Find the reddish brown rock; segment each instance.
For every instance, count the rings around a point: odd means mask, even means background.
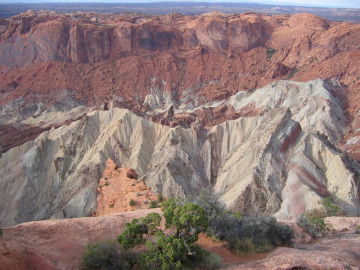
[[[98,189],[99,193],[97,199],[97,206],[96,213],[93,215],[100,216],[115,213],[131,211],[149,208],[151,201],[157,201],[159,194],[151,191],[151,189],[142,181],[137,181],[138,176],[134,169],[128,168],[119,168],[111,159],[107,159],[106,168],[103,173],[103,176],[100,180]]]
[[[84,251],[87,244],[107,239],[115,239],[123,231],[125,224],[129,222],[133,219],[145,216],[149,213],[154,212],[161,213],[160,209],[151,209],[132,212],[114,214],[104,217],[80,218],[60,220],[54,220],[24,223],[13,227],[3,228],[3,235],[0,239],[0,270],[25,269],[81,269],[81,256]]]
[[[270,16],[252,13],[227,15],[215,12],[198,16],[185,16],[178,14],[139,18],[126,14],[113,15],[109,14],[78,13],[74,14],[58,14],[54,12],[28,12],[10,18],[9,22],[2,21],[4,32],[0,37],[0,49],[4,53],[0,54],[0,86],[1,96],[0,105],[20,97],[30,97],[30,92],[36,93],[31,101],[35,103],[42,97],[48,95],[47,102],[51,103],[55,98],[50,95],[60,89],[68,89],[74,91],[76,99],[90,105],[100,106],[116,97],[121,97],[111,104],[138,112],[145,112],[149,109],[142,105],[151,88],[167,92],[178,105],[189,99],[197,99],[200,104],[208,101],[222,99],[242,90],[251,90],[279,79],[292,79],[300,81],[307,81],[317,78],[338,78],[347,89],[346,96],[342,97],[350,124],[344,141],[344,149],[355,158],[359,150],[358,143],[345,144],[350,139],[360,136],[359,125],[359,103],[360,72],[358,68],[360,53],[357,46],[360,42],[360,26],[355,24],[331,22],[310,14],[303,14]],[[182,124],[187,126],[193,121],[191,116],[179,116],[171,121],[161,118],[153,120],[171,126]],[[205,125],[214,125],[219,121],[209,122],[206,118]]]

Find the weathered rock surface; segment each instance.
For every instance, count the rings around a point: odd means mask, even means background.
[[[35,140],[27,142],[4,153],[0,159],[0,197],[2,201],[0,215],[1,224],[10,225],[32,220],[55,218],[89,216],[96,210],[98,182],[105,168],[107,159],[110,158],[121,167],[134,168],[139,177],[152,191],[161,193],[167,197],[178,197],[194,195],[204,186],[211,185],[229,207],[241,211],[250,211],[254,207],[266,213],[273,213],[282,218],[294,218],[310,208],[319,207],[318,201],[329,196],[344,210],[352,214],[359,214],[359,165],[334,145],[339,141],[344,130],[344,117],[338,96],[342,90],[335,84],[316,80],[308,83],[280,82],[250,93],[240,93],[223,102],[227,106],[232,106],[235,112],[240,112],[250,103],[254,113],[205,129],[198,120],[190,124],[190,128],[170,127],[154,123],[138,116],[127,110],[114,108],[106,111],[93,111],[67,125],[41,133]],[[174,115],[184,113],[175,110]],[[46,119],[45,113],[39,119]]]

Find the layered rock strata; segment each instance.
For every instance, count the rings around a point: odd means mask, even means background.
[[[140,179],[155,192],[161,193],[167,197],[182,197],[197,194],[202,187],[211,185],[229,207],[239,211],[251,211],[255,208],[266,213],[271,213],[283,218],[294,218],[305,211],[319,206],[318,201],[330,196],[345,212],[357,215],[359,210],[359,165],[335,146],[345,129],[341,100],[336,95],[342,91],[336,84],[317,80],[307,83],[282,81],[250,93],[239,93],[224,102],[240,114],[246,104],[252,104],[253,113],[206,128],[198,119],[190,124],[190,128],[172,127],[151,122],[127,110],[114,108],[106,111],[95,110],[68,125],[42,132],[35,140],[29,141],[4,153],[0,159],[1,188],[0,195],[2,201],[0,217],[3,226],[31,220],[86,216],[90,215],[96,210],[98,181],[106,167],[108,157],[121,167],[134,168]]]
[[[291,78],[301,82],[321,78],[326,79],[337,78],[346,89],[342,105],[345,109],[350,123],[342,145],[355,159],[358,155],[359,133],[358,123],[360,74],[358,67],[360,36],[360,26],[356,24],[331,22],[310,14],[283,15],[271,16],[253,13],[235,14],[210,13],[197,16],[186,16],[179,14],[170,14],[162,16],[151,16],[132,14],[60,13],[46,11],[38,12],[29,11],[11,18],[0,35],[0,104],[5,107],[17,101],[20,111],[32,113],[42,112],[57,104],[57,98],[66,92],[74,102],[89,106],[106,107],[112,106],[126,108],[148,117],[146,113],[170,102],[175,103],[175,109],[185,104],[198,106],[210,101],[224,99],[240,91],[250,91],[278,80]]]

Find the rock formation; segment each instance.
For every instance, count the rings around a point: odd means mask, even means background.
[[[303,212],[316,207],[322,198],[329,197],[347,213],[354,215],[359,213],[359,179],[360,167],[357,161],[359,103],[357,89],[360,84],[359,58],[360,26],[355,24],[331,22],[309,14],[270,16],[252,13],[227,15],[218,13],[189,16],[174,14],[159,16],[139,16],[132,14],[114,14],[35,12],[30,11],[11,18],[0,35],[0,146],[2,153],[0,159],[0,225],[12,225],[33,220],[90,216],[96,211],[99,182],[109,157],[120,167],[133,168],[144,183],[155,193],[161,193],[167,197],[195,196],[202,187],[211,185],[228,207],[240,211],[251,211],[255,208],[282,218],[295,218]],[[104,185],[108,179],[103,178],[100,183],[101,189],[118,192]],[[107,205],[113,204],[103,193]],[[108,208],[97,211],[109,212]]]
[[[232,106],[234,111],[240,115],[242,110],[250,104],[253,109],[251,114],[221,123],[210,128],[203,127],[199,120],[194,121],[189,128],[173,127],[157,124],[138,116],[125,109],[96,110],[69,124],[43,132],[35,139],[6,151],[0,159],[0,170],[2,178],[0,195],[2,199],[0,218],[4,226],[31,220],[54,218],[88,216],[95,212],[98,183],[109,157],[122,167],[134,168],[140,179],[155,192],[159,192],[168,197],[190,196],[196,194],[203,186],[212,185],[229,207],[241,211],[250,211],[255,207],[266,213],[275,213],[279,217],[294,218],[304,211],[318,206],[318,201],[325,197],[331,197],[346,211],[352,214],[358,214],[359,204],[358,175],[360,170],[357,162],[353,161],[342,151],[335,147],[345,129],[341,100],[331,93],[342,91],[336,84],[316,80],[308,83],[278,82],[253,92],[241,92],[222,102],[227,106]],[[73,114],[63,114],[62,123]],[[46,119],[46,112],[39,119]],[[210,104],[208,108],[219,104]]]
[[[310,14],[281,15],[273,16],[251,13],[228,15],[214,12],[197,16],[186,16],[179,14],[170,14],[162,16],[139,16],[134,14],[58,13],[46,11],[30,12],[11,17],[0,37],[0,104],[4,107],[16,103],[22,113],[34,114],[46,110],[50,105],[56,104],[59,97],[67,98],[72,109],[77,104],[99,107],[108,103],[118,107],[126,108],[146,116],[146,112],[172,101],[178,107],[184,104],[199,106],[209,101],[223,99],[243,90],[253,90],[278,80],[291,78],[298,81],[307,81],[319,78],[327,79],[337,78],[346,90],[342,104],[351,123],[348,127],[343,145],[347,152],[356,158],[359,132],[357,127],[359,106],[358,91],[360,84],[359,58],[360,28],[358,24],[330,22]],[[15,117],[8,111],[5,117]]]
[[[99,193],[97,197],[97,208],[94,216],[102,216],[113,213],[125,212],[151,208],[151,202],[154,201],[157,203],[159,197],[158,193],[151,192],[149,187],[147,187],[143,181],[137,181],[138,176],[134,169],[126,168],[118,168],[116,164],[110,159],[108,159],[106,165],[103,176],[100,180],[98,189]]]

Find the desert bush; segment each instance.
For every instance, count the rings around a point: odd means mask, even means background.
[[[310,220],[314,218],[314,217],[318,217],[323,218],[327,217],[327,213],[325,209],[321,209],[315,208],[310,210],[309,210],[304,213],[305,216]]]
[[[294,75],[300,70],[298,68],[294,68],[287,77],[287,79],[292,79],[290,78],[294,77]]]
[[[357,225],[355,228],[355,233],[360,234],[360,225]]]
[[[99,242],[87,245],[86,250],[83,255],[82,259],[85,269],[89,269],[93,270],[98,269],[104,270],[121,269],[131,269],[132,265],[137,261],[136,256],[132,253],[123,250],[117,242],[113,240],[105,240]]]
[[[164,198],[162,194],[160,192],[158,195],[158,198],[157,202],[159,203],[163,202]]]
[[[152,209],[153,208],[158,208],[159,207],[157,203],[157,201],[150,201],[150,206],[148,207]]]
[[[254,246],[254,248],[249,250],[249,252],[255,251],[260,252],[271,250],[276,246],[283,245],[291,245],[294,234],[293,230],[290,226],[278,223],[275,218],[266,216],[260,217],[248,216],[244,216],[236,219],[232,228],[228,228],[224,233],[224,239],[228,241],[230,246],[234,251],[238,250],[246,252],[248,251],[244,251],[245,247],[250,241]],[[238,248],[241,244],[243,248]]]
[[[232,212],[226,209],[225,205],[220,201],[218,194],[214,194],[210,187],[206,187],[201,190],[199,195],[194,199],[194,202],[200,205],[204,210],[208,218],[209,225],[207,233],[218,239],[223,240],[224,238],[223,231],[228,229],[226,228],[231,228],[234,222]]]
[[[294,234],[293,230],[290,226],[278,223],[275,218],[266,216],[249,215],[245,215],[238,212],[234,212],[226,209],[224,204],[220,202],[219,196],[213,193],[209,187],[201,190],[200,194],[195,200],[204,210],[208,217],[209,223],[209,227],[207,233],[214,238],[227,241],[234,252],[238,252],[235,250],[245,250],[246,244],[250,243],[254,246],[252,251],[250,248],[249,252],[257,251],[256,252],[266,251],[276,246],[284,244],[287,245],[291,245]],[[240,249],[236,247],[240,245]],[[246,254],[248,251],[244,251]]]
[[[325,208],[328,216],[337,216],[339,214],[340,208],[339,206],[335,205],[332,201],[330,197],[325,197],[321,202],[321,203]]]
[[[132,198],[129,202],[130,207],[131,206],[135,206],[136,203]]]
[[[231,243],[230,247],[235,254],[251,254],[255,252],[255,245],[252,239],[250,238],[242,238],[240,239],[236,239],[233,241]]]
[[[216,269],[220,268],[222,262],[222,258],[216,254],[203,249],[202,249],[203,251],[201,259],[196,265],[198,268],[207,270]],[[199,251],[195,251],[199,254],[202,253]]]
[[[278,51],[275,49],[267,47],[266,50],[266,55],[268,60],[272,58],[272,56]]]
[[[275,244],[276,247],[279,243],[282,243],[290,246],[292,243],[292,239],[294,239],[294,231],[290,226],[283,224],[276,222],[272,228],[275,230],[275,235],[273,236],[272,240]]]
[[[302,215],[297,219],[296,223],[301,227],[308,233],[313,237],[318,237],[325,233],[328,229],[326,225],[325,226],[324,218],[321,216],[316,216],[313,211],[309,211]]]

